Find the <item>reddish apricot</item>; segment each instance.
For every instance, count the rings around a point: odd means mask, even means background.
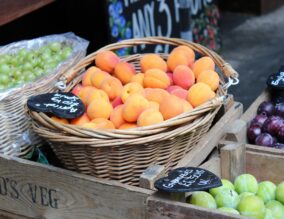
[[[116,65],[120,60],[120,59],[114,52],[110,51],[102,51],[98,53],[95,58],[96,66],[102,70],[107,72],[111,73],[113,72]]]

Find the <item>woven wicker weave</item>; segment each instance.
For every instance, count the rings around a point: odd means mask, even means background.
[[[32,150],[33,145],[38,145],[42,143],[42,139],[33,132],[31,120],[26,111],[25,105],[28,98],[34,95],[58,90],[55,83],[62,75],[65,72],[81,59],[85,56],[88,43],[84,40],[71,33],[60,35],[52,35],[39,38],[32,40],[26,40],[4,46],[0,48],[0,54],[4,54],[9,51],[21,48],[28,48],[37,43],[42,45],[55,39],[62,41],[73,47],[73,53],[67,60],[62,62],[53,72],[34,82],[28,84],[22,87],[16,88],[12,90],[5,96],[1,92],[0,105],[0,136],[1,134],[0,143],[0,152],[6,155],[23,157]]]
[[[85,129],[78,126],[60,124],[52,120],[45,114],[31,111],[30,114],[33,119],[35,132],[50,142],[51,146],[66,168],[72,170],[102,178],[118,180],[121,182],[133,185],[138,185],[139,176],[149,165],[156,164],[164,165],[167,171],[176,165],[176,163],[195,147],[204,134],[208,131],[216,114],[224,99],[226,92],[224,79],[216,92],[218,97],[213,100],[206,103],[190,112],[184,113],[176,117],[159,124],[127,130],[107,130],[109,131]],[[157,37],[128,40],[106,46],[98,51],[91,54],[83,59],[72,69],[64,75],[65,80],[68,85],[66,91],[71,90],[77,83],[81,81],[81,74],[74,79],[74,75],[83,71],[88,66],[93,63],[98,52],[104,50],[115,50],[121,48],[144,44],[167,44],[176,46],[181,45],[186,45],[203,55],[207,55],[213,58],[216,64],[224,74],[221,78],[225,79],[238,77],[238,74],[220,57],[212,51],[200,45],[179,39],[173,39]],[[122,59],[135,64],[136,68],[140,68],[137,64],[142,55],[137,54],[125,57]],[[161,55],[166,58],[166,54]]]

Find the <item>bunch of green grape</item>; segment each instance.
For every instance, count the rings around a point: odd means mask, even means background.
[[[25,49],[21,49],[17,52],[12,54],[6,54],[0,55],[0,91],[1,91],[18,86],[31,82],[35,80],[39,77],[49,73],[57,67],[59,63],[67,59],[71,55],[72,51],[72,47],[63,42],[51,42],[39,48],[30,50]]]

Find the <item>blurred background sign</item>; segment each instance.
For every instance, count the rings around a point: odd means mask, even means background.
[[[176,37],[199,43],[208,47],[214,50],[219,50],[221,45],[219,25],[219,11],[216,2],[213,0],[154,0],[108,0],[107,8],[109,17],[109,33],[111,42],[117,42],[124,39],[145,37],[150,36]],[[149,50],[153,50],[156,52],[168,52],[169,48],[168,46],[158,45],[153,48],[149,49],[149,46],[139,46],[139,48],[134,48],[134,52],[144,52]],[[121,55],[129,54],[132,49],[122,49],[118,52]]]

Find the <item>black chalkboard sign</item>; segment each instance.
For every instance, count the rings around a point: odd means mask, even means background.
[[[30,97],[27,102],[27,106],[32,110],[38,112],[43,112],[50,113],[61,118],[71,119],[76,118],[80,116],[85,112],[85,108],[83,103],[78,97],[71,93],[66,93],[61,92],[57,93],[48,93]]]
[[[268,90],[270,95],[270,99],[277,104],[278,103],[284,103],[284,65],[282,65],[277,73],[271,74],[268,78],[266,83],[267,83]]]
[[[182,167],[171,171],[167,177],[161,178],[155,182],[154,186],[159,190],[165,191],[168,192],[184,192],[201,191],[206,190],[217,187],[222,186],[222,182],[221,181],[216,175],[209,171],[204,169],[193,167]]]

